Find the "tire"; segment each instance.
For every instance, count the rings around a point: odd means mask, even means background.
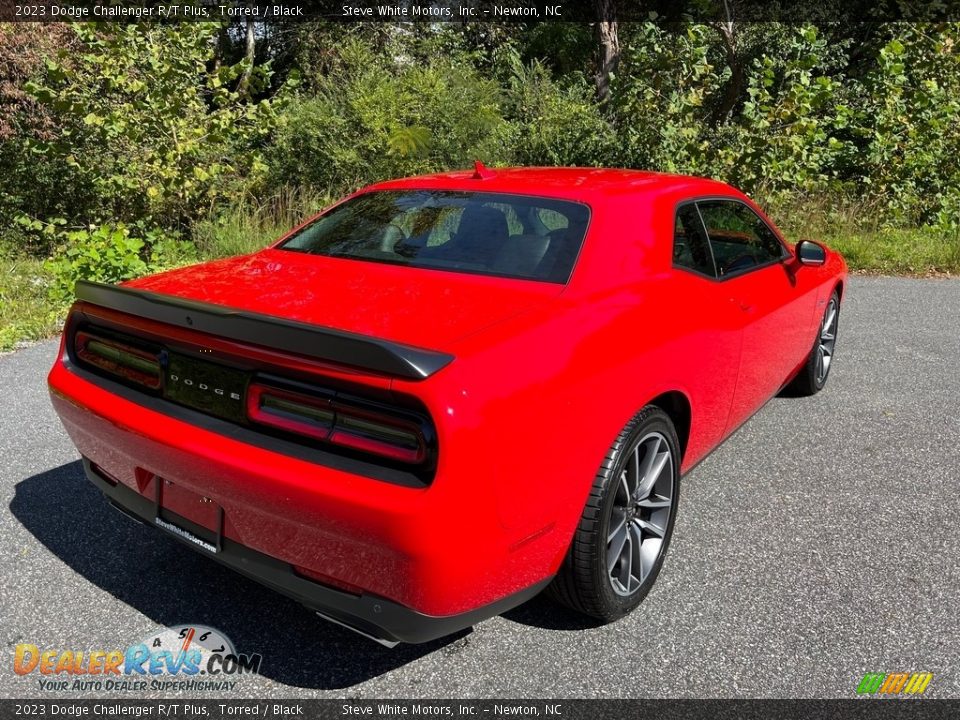
[[[609,623],[635,609],[650,590],[660,571],[673,529],[679,497],[680,445],[673,424],[664,411],[654,406],[647,406],[632,419],[616,438],[597,474],[567,555],[548,591],[551,597],[578,612]],[[644,485],[652,481],[652,487],[645,493]],[[660,473],[656,475],[656,466],[661,463]],[[637,477],[647,481],[638,483]]]
[[[838,291],[834,290],[827,305],[811,350],[804,365],[796,376],[786,388],[788,394],[796,396],[811,396],[817,393],[825,386],[832,364],[836,342],[839,319],[840,304]]]

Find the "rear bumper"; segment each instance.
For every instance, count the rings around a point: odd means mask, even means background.
[[[451,634],[506,611],[532,598],[546,587],[548,579],[490,604],[466,613],[446,616],[430,616],[386,599],[363,593],[357,595],[339,591],[307,579],[295,573],[289,564],[221,536],[214,542],[217,552],[205,551],[185,535],[168,532],[170,537],[240,573],[297,601],[326,618],[388,646],[392,646],[399,642],[422,643]],[[157,507],[149,499],[119,483],[113,483],[84,457],[83,464],[88,480],[102,492],[109,503],[128,516],[147,525],[157,527]],[[165,513],[163,518],[193,536],[206,532],[187,519],[172,513]]]
[[[550,579],[556,553],[551,532],[519,539],[504,528],[498,515],[493,482],[475,453],[452,451],[447,456],[466,459],[441,469],[429,487],[411,487],[363,476],[250,443],[235,427],[184,408],[174,412],[125,397],[121,387],[77,369],[61,357],[49,373],[50,400],[79,453],[102,473],[88,475],[115,506],[155,527],[159,506],[166,520],[221,547],[211,557],[295,599],[330,618],[384,641],[420,642],[448,634],[533,597]],[[178,537],[200,552],[208,552],[196,543]]]

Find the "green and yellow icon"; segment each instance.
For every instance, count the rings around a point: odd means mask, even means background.
[[[865,695],[869,694],[917,696],[923,694],[933,677],[933,673],[866,673],[856,689],[857,694]]]

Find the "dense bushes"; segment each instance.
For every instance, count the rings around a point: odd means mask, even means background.
[[[275,113],[271,101],[248,102],[228,86],[241,69],[224,65],[213,71],[206,69],[217,27],[201,23],[187,23],[173,27],[115,26],[106,31],[94,26],[75,26],[82,50],[63,57],[47,58],[44,73],[26,87],[33,97],[52,112],[57,128],[49,139],[33,139],[27,144],[38,164],[50,163],[67,169],[67,176],[59,181],[88,190],[88,195],[63,208],[71,220],[122,222],[144,221],[154,225],[187,229],[196,218],[256,176],[261,167],[258,154],[250,149],[255,141],[269,133]],[[265,81],[268,74],[263,68],[256,76]]]
[[[236,252],[263,244],[294,218],[359,185],[384,178],[467,166],[477,157],[491,164],[616,165],[713,176],[732,182],[767,203],[821,209],[828,222],[842,207],[846,222],[867,222],[871,228],[930,226],[956,234],[960,225],[960,23],[801,27],[771,24],[662,26],[654,23],[621,24],[622,54],[606,100],[598,101],[592,75],[593,37],[589,27],[568,25],[298,25],[262,33],[252,66],[244,57],[243,34],[215,24],[187,23],[172,25],[49,25],[20,31],[0,26],[0,258],[18,252],[46,258],[52,296],[62,302],[77,277],[117,280],[202,255]]]
[[[463,166],[478,157],[507,161],[505,124],[500,86],[482,77],[477,69],[454,58],[440,57],[421,62],[397,55],[392,62],[385,62],[362,43],[350,42],[343,49],[331,74],[313,79],[312,92],[293,101],[284,114],[266,154],[273,184],[316,187],[335,195],[376,178],[384,178]]]
[[[629,164],[720,177],[768,201],[820,194],[875,204],[882,209],[880,222],[904,225],[933,224],[955,229],[958,220],[960,184],[955,159],[960,151],[960,26],[896,26],[897,37],[887,38],[879,31],[872,39],[876,49],[845,37],[828,42],[816,26],[750,27],[742,43],[764,48],[742,58],[739,81],[717,56],[722,52],[709,27],[691,25],[683,32],[669,32],[650,23],[637,32],[626,56],[616,98],[620,105],[616,117],[628,142]],[[743,88],[736,102],[724,104],[732,81]],[[871,54],[867,68],[853,66],[853,54]]]

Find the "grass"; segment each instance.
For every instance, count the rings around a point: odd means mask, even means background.
[[[0,351],[7,351],[15,348],[18,343],[46,338],[59,331],[62,319],[60,310],[48,298],[49,277],[40,259],[19,257],[11,258],[0,254]]]
[[[824,198],[800,198],[789,205],[771,209],[771,216],[780,220],[788,238],[794,241],[801,239],[819,240],[842,253],[852,271],[863,273],[887,275],[928,276],[960,275],[960,231],[926,227],[908,229],[885,227],[865,219],[882,216],[882,209],[861,201]]]
[[[874,274],[924,276],[960,275],[960,231],[949,232],[930,228],[902,229],[863,226],[859,219],[875,215],[863,206],[819,207],[808,202],[788,208],[773,209],[771,215],[782,220],[787,236],[792,240],[807,238],[822,241],[845,255],[851,271]],[[193,230],[199,259],[210,259],[248,253],[264,247],[328,203],[329,198],[304,192],[287,190],[260,202],[240,200],[232,207],[197,224]],[[40,259],[19,254],[0,243],[0,351],[12,350],[19,343],[48,337],[59,331],[64,311],[49,299],[48,290],[51,280]]]
[[[960,236],[930,229],[887,229],[868,233],[827,235],[821,239],[827,244],[842,253],[851,269],[875,274],[898,275],[919,275],[923,276],[960,274]]]
[[[199,256],[206,259],[211,259],[249,253],[261,249],[275,240],[308,217],[317,213],[330,202],[329,198],[307,192],[287,189],[261,202],[253,202],[244,199],[224,211],[197,224],[193,230]]]

